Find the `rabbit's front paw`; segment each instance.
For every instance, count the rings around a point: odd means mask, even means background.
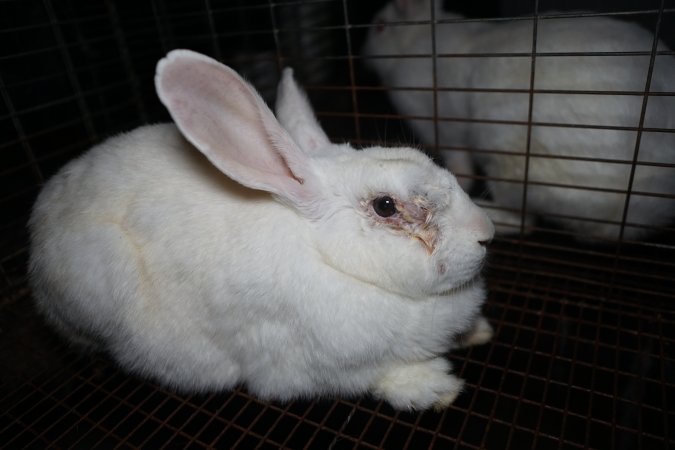
[[[464,381],[449,373],[451,368],[449,362],[441,357],[430,360],[393,367],[375,384],[373,391],[374,395],[387,401],[396,409],[405,410],[423,410],[432,407],[437,410],[441,410],[451,404],[462,390]]]
[[[475,322],[472,328],[462,336],[459,338],[459,345],[464,348],[479,345],[485,344],[491,340],[494,334],[494,330],[485,317],[480,316]]]

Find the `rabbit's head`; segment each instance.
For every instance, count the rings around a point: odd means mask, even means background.
[[[388,3],[375,14],[363,45],[362,53],[369,57],[375,56],[376,58],[366,60],[367,64],[376,67],[386,64],[391,60],[387,58],[377,58],[378,56],[427,55],[432,53],[430,20],[432,4],[430,0],[396,0]],[[442,0],[435,0],[434,6],[438,20],[442,11]],[[414,66],[414,60],[411,60],[410,64]]]
[[[492,224],[484,213],[472,203],[449,172],[437,166],[424,154],[411,148],[371,148],[358,151],[345,144],[332,144],[318,123],[304,93],[296,85],[290,69],[285,70],[279,88],[277,108],[278,121],[252,87],[229,68],[205,56],[184,50],[172,52],[159,63],[156,79],[158,93],[184,136],[220,170],[234,180],[245,186],[270,192],[279,202],[294,210],[307,225],[297,232],[308,233],[307,245],[315,251],[317,258],[304,264],[324,264],[357,280],[391,291],[414,297],[444,293],[460,286],[477,276],[485,255],[485,243],[491,239],[494,231]],[[280,220],[271,216],[269,221]]]
[[[438,294],[451,290],[470,280],[478,273],[485,255],[485,245],[493,236],[493,226],[483,212],[473,204],[449,172],[436,166],[423,153],[407,148],[388,148],[377,147],[356,151],[346,147],[338,157],[317,161],[321,175],[319,214],[313,224],[315,228],[315,246],[325,261],[334,268],[373,285],[407,295]]]

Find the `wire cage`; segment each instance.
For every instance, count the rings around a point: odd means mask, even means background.
[[[650,229],[648,237],[633,239],[623,231],[633,226],[625,213],[614,223],[619,231],[614,239],[588,239],[556,223],[556,214],[540,213],[537,221],[526,226],[527,190],[548,185],[592,194],[599,190],[587,184],[561,186],[536,177],[535,158],[543,157],[563,163],[589,160],[585,153],[540,155],[531,138],[538,128],[555,128],[563,133],[617,131],[631,134],[634,144],[624,156],[598,162],[628,167],[627,185],[613,190],[627,198],[644,197],[673,202],[675,192],[638,192],[631,181],[641,167],[654,167],[675,178],[675,145],[659,149],[649,161],[639,156],[652,135],[675,137],[673,122],[648,123],[645,116],[649,102],[663,102],[663,111],[675,111],[675,77],[658,91],[649,89],[651,77],[675,58],[675,1],[630,1],[498,0],[487,2],[445,2],[445,9],[461,13],[462,17],[405,21],[394,25],[436,27],[527,22],[531,46],[505,53],[496,48],[482,53],[444,53],[440,41],[425,55],[386,54],[379,57],[433,60],[437,71],[446,60],[521,58],[534,78],[548,58],[587,58],[600,65],[603,58],[641,58],[645,75],[631,88],[616,92],[604,87],[540,87],[528,77],[524,87],[444,86],[441,74],[429,85],[393,86],[369,68],[362,46],[384,1],[310,0],[91,2],[77,0],[33,2],[2,0],[0,4],[0,162],[0,229],[0,448],[451,448],[672,448],[675,438],[675,209],[668,224],[639,224]],[[401,412],[369,397],[300,400],[289,403],[262,402],[243,390],[197,395],[184,395],[122,371],[104,355],[80,355],[54,334],[34,311],[26,278],[27,240],[26,222],[40,186],[62,165],[112,134],[169,118],[153,90],[155,62],[173,48],[189,48],[217,58],[247,77],[271,105],[281,68],[293,66],[330,138],[360,147],[381,143],[406,143],[425,148],[442,164],[442,152],[463,152],[471,155],[510,152],[533,170],[510,182],[522,187],[515,229],[494,239],[485,273],[490,291],[484,311],[496,333],[488,344],[448,355],[467,388],[451,406],[441,412]],[[542,29],[557,20],[583,21],[600,17],[633,23],[655,36],[644,48],[588,50],[584,45],[555,52],[545,52]],[[594,95],[634,97],[634,122],[616,125],[579,114],[576,122],[543,120],[532,113],[538,99]],[[525,98],[525,117],[445,116],[438,99],[452,93],[490,96],[509,94]],[[517,126],[529,137],[521,148],[493,149],[444,141],[440,128],[469,123]],[[389,95],[394,92],[424,92],[437,107],[420,116],[397,108]],[[475,173],[456,173],[472,180],[476,201],[489,204],[488,184],[496,176],[478,167]],[[431,125],[435,139],[426,142],[416,131],[416,121]],[[599,220],[563,212],[569,220]]]

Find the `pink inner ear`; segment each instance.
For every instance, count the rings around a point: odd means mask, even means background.
[[[158,93],[184,136],[208,158],[218,169],[245,186],[269,191],[295,202],[301,201],[306,194],[300,181],[307,175],[300,174],[307,166],[306,158],[278,123],[269,109],[253,89],[231,69],[207,57],[188,51],[173,51],[158,66],[156,81]]]

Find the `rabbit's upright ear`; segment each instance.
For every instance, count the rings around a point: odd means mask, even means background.
[[[313,176],[308,157],[279,124],[270,110],[254,89],[230,68],[206,56],[187,50],[174,50],[158,63],[155,79],[156,88],[160,99],[167,108],[184,137],[196,147],[220,170],[231,178],[245,186],[274,193],[298,205],[311,201],[313,194],[305,182]]]
[[[305,151],[310,153],[327,146],[331,145],[330,141],[316,119],[312,108],[305,94],[294,81],[292,68],[285,68],[282,74],[282,78],[278,86],[276,108],[276,114],[280,123],[290,134],[298,145]]]

